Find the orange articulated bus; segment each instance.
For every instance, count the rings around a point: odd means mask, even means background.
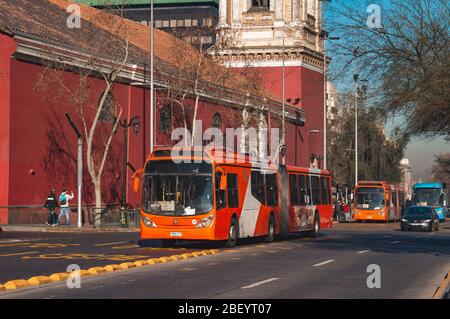
[[[202,240],[223,241],[228,248],[234,246],[239,238],[264,237],[267,242],[273,241],[276,234],[304,231],[314,236],[323,228],[331,227],[333,212],[331,201],[331,177],[329,172],[316,169],[274,165],[262,168],[249,160],[248,156],[239,155],[225,156],[214,151],[192,151],[175,156],[172,148],[158,148],[148,158],[144,167],[134,175],[134,190],[138,191],[140,179],[142,182],[142,198],[140,227],[142,243],[147,239],[161,239],[164,246],[173,246],[177,240]]]
[[[397,221],[401,218],[403,194],[400,189],[384,181],[360,181],[354,189],[354,213],[353,217],[356,222],[361,221],[366,221],[371,220],[388,222]]]

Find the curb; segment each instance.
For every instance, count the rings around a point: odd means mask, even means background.
[[[214,249],[197,251],[191,253],[184,253],[179,255],[175,255],[156,258],[151,258],[147,260],[140,260],[132,262],[125,262],[118,264],[111,264],[101,267],[92,267],[86,270],[73,271],[73,273],[79,272],[80,277],[91,276],[119,271],[162,263],[172,262],[202,256],[217,254],[220,250]],[[66,280],[72,273],[67,272],[65,273],[55,273],[48,276],[34,276],[28,279],[21,279],[11,280],[3,284],[0,284],[0,292],[15,290],[23,288],[51,283]]]
[[[129,228],[114,227],[112,228],[108,227],[102,228],[92,228],[88,227],[78,228],[74,226],[70,228],[63,228],[39,226],[1,226],[0,231],[9,232],[37,232],[60,233],[92,233],[115,232],[121,232],[126,233],[135,232],[139,232],[140,228],[133,227]]]
[[[439,286],[436,290],[432,298],[433,299],[444,299],[445,296],[450,286],[450,272],[448,272],[444,277],[444,278],[439,285]]]

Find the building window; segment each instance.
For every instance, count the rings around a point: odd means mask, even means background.
[[[191,27],[192,25],[192,20],[190,19],[185,19],[184,22],[184,26],[187,27]]]
[[[115,117],[115,102],[113,94],[110,92],[108,92],[105,100],[102,107],[102,110],[100,114],[99,119],[101,122],[110,123],[114,123]],[[100,97],[99,103],[99,105],[102,97],[103,97],[103,93]]]
[[[184,20],[177,20],[177,27],[184,27]]]
[[[163,28],[166,28],[170,26],[169,21],[170,20],[163,20],[162,25]]]
[[[251,11],[268,11],[270,7],[270,3],[269,0],[252,0],[252,7],[248,10]]]
[[[177,20],[170,20],[170,27],[173,28],[177,26]]]
[[[216,128],[222,131],[222,122],[221,117],[219,113],[215,113],[213,116],[212,120],[211,125],[212,128]]]
[[[164,27],[163,26],[163,21],[161,20],[155,20],[155,27],[158,28]]]
[[[170,132],[170,131],[172,127],[172,113],[171,106],[169,105],[167,105],[163,107],[160,114],[160,130],[163,132]]]
[[[194,27],[198,26],[198,20],[197,19],[193,19],[192,22],[192,26]]]

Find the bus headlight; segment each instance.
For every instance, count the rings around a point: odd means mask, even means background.
[[[157,227],[157,225],[149,218],[143,215],[142,218],[142,220],[145,226],[153,228]]]
[[[209,216],[201,220],[195,227],[198,228],[205,228],[211,226],[213,222],[214,218],[214,216],[212,215]]]

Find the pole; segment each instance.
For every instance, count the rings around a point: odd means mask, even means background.
[[[154,148],[154,19],[153,15],[154,11],[154,0],[151,0],[151,11],[150,42],[151,57],[150,64],[150,153],[152,153]]]
[[[81,207],[82,200],[81,202],[82,196],[82,188],[83,180],[82,182],[83,170],[82,158],[83,146],[82,137],[78,137],[78,142],[77,163],[77,183],[78,189],[77,200],[78,208],[77,206],[78,218],[78,228],[82,228],[82,205]]]
[[[323,18],[323,28],[325,32],[323,40],[324,71],[324,98],[323,113],[324,111],[323,128],[323,169],[327,169],[327,68],[326,45],[326,40],[327,36],[326,29],[326,4],[327,0],[323,0],[324,9]]]
[[[78,141],[77,144],[77,182],[78,194],[77,203],[78,209],[77,207],[78,215],[78,222],[77,224],[78,228],[82,228],[82,221],[81,217],[82,211],[81,207],[82,197],[82,192],[81,194],[82,188],[83,167],[82,160],[82,149],[83,151],[82,142],[82,138],[83,138],[79,130],[67,112],[66,111],[65,115],[71,126],[75,132],[77,136]]]
[[[283,143],[282,147],[284,148],[286,143],[285,120],[285,50],[284,33],[283,36],[283,44],[282,53],[283,57],[282,62],[282,129]],[[282,164],[285,165],[285,152],[286,151],[282,152]]]
[[[124,141],[123,146],[124,144],[123,167],[123,175],[122,196],[122,205],[124,209],[126,208],[127,196],[126,192],[127,190],[127,155],[128,149],[127,151],[128,145],[128,126],[125,119],[123,128],[124,130]]]
[[[358,182],[358,83],[357,81],[359,80],[356,80],[357,85],[356,83],[355,102],[355,188]]]

